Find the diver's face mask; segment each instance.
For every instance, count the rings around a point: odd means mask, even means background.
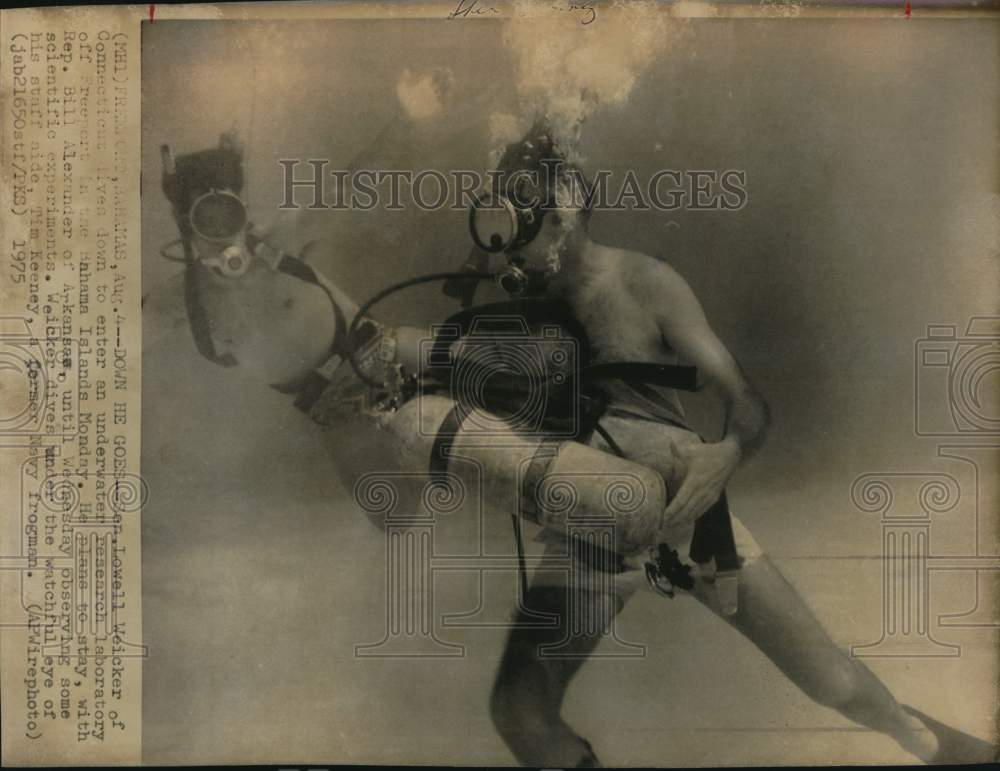
[[[245,204],[237,194],[229,190],[211,190],[194,199],[187,216],[198,261],[203,265],[212,269],[223,276],[233,278],[244,275],[250,267],[252,255],[246,241],[246,232],[248,224],[248,216]]]
[[[544,188],[539,185],[539,173],[522,170],[510,176],[501,191],[499,181],[490,192],[476,195],[469,210],[469,226],[472,239],[479,248],[488,253],[515,252],[535,239],[541,230],[545,214],[550,203],[545,194]]]
[[[237,361],[231,354],[219,352],[211,335],[208,313],[202,301],[202,285],[210,273],[224,279],[239,279],[251,269],[254,258],[258,258],[274,271],[281,255],[254,236],[245,204],[235,192],[229,189],[211,189],[193,200],[184,218],[183,229],[188,232],[187,267],[185,274],[185,297],[190,326],[199,352],[208,360],[226,367],[236,366]]]
[[[502,252],[509,253],[515,252],[535,239],[540,231],[545,212],[539,203],[524,205],[508,196],[494,193],[476,196],[469,210],[469,223],[470,233],[475,244],[485,252],[493,254]]]
[[[474,198],[469,211],[469,228],[471,237],[478,248],[489,254],[505,253],[510,256],[508,264],[495,274],[495,280],[499,287],[512,297],[527,294],[540,276],[535,276],[539,271],[528,269],[523,258],[516,253],[536,239],[542,228],[547,209],[536,176],[528,172],[519,172],[509,180],[505,193],[495,188],[493,192],[480,194]]]

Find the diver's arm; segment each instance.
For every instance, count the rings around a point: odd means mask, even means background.
[[[698,517],[717,500],[738,464],[759,448],[764,439],[769,422],[769,409],[763,397],[751,386],[742,369],[711,328],[694,293],[681,276],[664,264],[657,263],[652,280],[643,283],[644,302],[649,303],[663,338],[686,362],[698,368],[700,387],[711,386],[718,392],[726,407],[726,423],[724,437],[718,442],[691,446],[679,452],[678,462],[687,466],[683,484],[666,512],[668,518]]]
[[[764,442],[770,422],[770,408],[761,394],[749,384],[743,371],[737,364],[743,383],[738,389],[730,394],[727,400],[726,429],[723,441],[735,441],[739,449],[741,461],[757,451]]]

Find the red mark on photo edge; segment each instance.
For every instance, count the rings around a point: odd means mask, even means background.
[[[906,0],[905,7],[905,16],[908,20],[911,16],[911,5],[910,0]]]
[[[154,21],[155,9],[155,4],[149,4],[149,21],[152,22]],[[907,8],[909,8],[909,3],[907,3]],[[907,15],[909,15],[909,11],[907,9]]]

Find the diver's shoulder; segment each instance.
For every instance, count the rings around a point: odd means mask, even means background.
[[[639,251],[595,242],[593,254],[597,259],[591,263],[596,264],[599,269],[608,273],[626,277],[642,272],[648,268],[648,264],[657,260],[649,255]]]
[[[665,292],[689,291],[688,284],[678,271],[664,259],[650,255],[640,251],[620,248],[615,250],[613,260],[615,271],[630,290],[640,297],[652,294],[660,296]]]

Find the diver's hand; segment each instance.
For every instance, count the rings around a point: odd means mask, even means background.
[[[717,443],[693,444],[673,448],[674,461],[678,466],[678,474],[684,480],[664,514],[664,525],[673,527],[695,520],[707,511],[720,497],[730,477],[735,470],[741,458],[740,446],[730,438]]]

